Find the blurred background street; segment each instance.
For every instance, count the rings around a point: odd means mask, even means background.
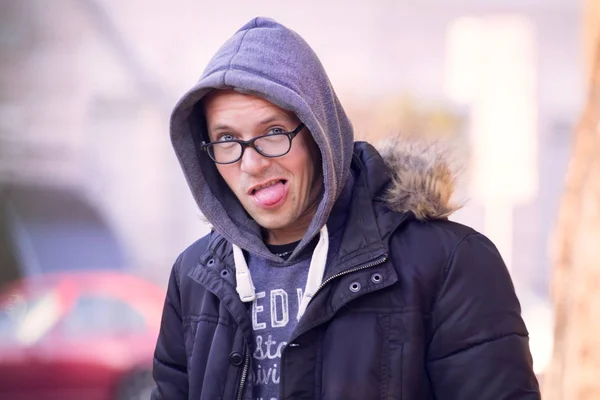
[[[465,207],[451,218],[487,234],[499,248],[513,277],[530,333],[536,372],[543,378],[551,363],[555,330],[552,286],[556,229],[575,132],[586,106],[593,45],[589,40],[589,4],[581,0],[524,0],[322,1],[308,0],[294,4],[264,0],[223,2],[130,0],[0,0],[0,287],[6,285],[0,296],[0,399],[148,399],[149,371],[168,273],[179,252],[209,231],[199,216],[172,149],[168,129],[170,111],[180,96],[198,79],[211,54],[243,24],[257,15],[272,17],[300,33],[317,52],[353,122],[357,137],[375,142],[398,131],[456,140],[465,172],[457,197],[468,200]],[[34,388],[27,383],[57,375],[56,379]],[[10,385],[10,397],[1,396]],[[555,399],[577,399],[566,395]]]

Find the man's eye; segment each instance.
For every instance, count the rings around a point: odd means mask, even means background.
[[[219,136],[217,140],[220,141],[229,141],[234,140],[234,139],[233,135],[229,134],[223,134]]]
[[[269,130],[267,134],[276,134],[285,133],[286,131],[284,129],[280,128],[273,128]]]

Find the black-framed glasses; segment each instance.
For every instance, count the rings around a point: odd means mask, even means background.
[[[246,141],[236,139],[223,141],[211,142],[202,142],[200,149],[207,152],[212,160],[216,163],[221,164],[231,164],[237,162],[242,158],[244,151],[247,147],[251,147],[264,157],[272,158],[279,157],[286,155],[291,150],[292,141],[305,126],[302,122],[297,128],[290,132],[284,132],[262,135]]]

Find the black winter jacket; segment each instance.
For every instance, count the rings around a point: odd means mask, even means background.
[[[404,400],[451,399],[469,400],[540,399],[538,384],[533,372],[527,332],[510,276],[496,248],[486,237],[467,227],[444,219],[417,219],[422,213],[420,206],[405,212],[393,211],[394,181],[389,166],[370,145],[357,144],[352,165],[355,183],[345,229],[336,261],[327,267],[323,284],[309,305],[282,354],[280,374],[280,400],[400,399]],[[247,305],[241,302],[236,292],[231,245],[214,231],[191,246],[181,254],[172,269],[161,328],[155,353],[154,374],[157,386],[152,396],[154,400],[252,399],[252,325]]]

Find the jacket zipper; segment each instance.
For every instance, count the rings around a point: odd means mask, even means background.
[[[352,269],[341,272],[330,277],[324,281],[322,283],[317,289],[314,294],[313,299],[319,291],[328,283],[333,280],[344,275],[373,267],[379,265],[383,263],[388,259],[388,255],[384,254],[382,257],[369,263],[357,268]]]
[[[242,376],[241,378],[240,385],[238,393],[237,400],[242,400],[243,398],[244,387],[245,385],[248,373],[250,358],[249,349],[246,354],[244,365],[242,372]]]

